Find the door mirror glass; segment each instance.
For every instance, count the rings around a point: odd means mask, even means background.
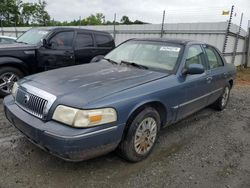
[[[185,68],[183,69],[182,74],[185,75],[189,74],[192,75],[197,74],[201,74],[205,72],[204,66],[200,64],[191,64],[189,65]]]

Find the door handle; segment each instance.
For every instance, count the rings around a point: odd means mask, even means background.
[[[73,52],[69,51],[65,51],[64,54],[67,55],[73,55]]]
[[[226,79],[228,77],[228,73],[225,73],[223,74]]]
[[[69,51],[65,51],[64,53],[67,57],[68,55],[70,59],[72,59],[74,54],[73,52]]]

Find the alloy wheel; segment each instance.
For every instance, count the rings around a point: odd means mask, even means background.
[[[148,117],[141,122],[136,131],[135,136],[134,143],[135,151],[139,154],[144,154],[150,151],[150,150],[153,146],[157,136],[157,124],[154,118]]]
[[[13,86],[15,82],[19,80],[19,76],[12,72],[8,72],[6,73],[2,73],[4,74],[0,75],[0,91],[1,91],[7,94],[10,94]]]
[[[229,93],[230,91],[228,87],[226,87],[222,96],[221,105],[224,106],[226,105],[229,97]]]

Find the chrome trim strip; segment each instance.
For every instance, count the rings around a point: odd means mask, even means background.
[[[173,107],[175,109],[177,109],[186,105],[194,102],[201,99],[213,94],[223,89],[224,88],[220,88],[216,90],[215,90],[204,95],[194,99],[188,101]]]
[[[112,126],[114,127],[110,127],[103,129],[91,132],[84,134],[72,136],[65,136],[57,135],[53,133],[46,131],[44,133],[51,136],[62,138],[69,139],[80,138],[84,138],[90,136],[92,136],[98,134],[112,131],[117,129],[119,127],[117,126]]]

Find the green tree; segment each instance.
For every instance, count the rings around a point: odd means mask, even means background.
[[[146,23],[139,20],[136,20],[132,23],[135,24],[146,24]]]
[[[46,8],[47,4],[46,1],[42,0],[39,0],[37,6],[37,10],[35,15],[36,21],[39,25],[45,26],[49,23],[50,19],[50,15],[48,13],[45,8]]]
[[[22,6],[22,11],[21,16],[22,14],[23,23],[26,25],[30,25],[32,23],[36,22],[36,18],[35,16],[37,13],[38,9],[38,5],[34,3],[23,3]]]
[[[83,23],[83,25],[101,25],[105,23],[105,18],[104,14],[100,13],[96,13],[95,15],[92,14],[88,17],[82,20],[81,23]]]
[[[123,16],[120,21],[122,24],[132,24],[134,22],[131,22],[128,16]]]
[[[10,26],[15,24],[19,24],[20,20],[20,12],[19,8],[22,2],[23,1],[17,0],[0,0],[0,13],[1,19],[3,23],[4,26]]]

